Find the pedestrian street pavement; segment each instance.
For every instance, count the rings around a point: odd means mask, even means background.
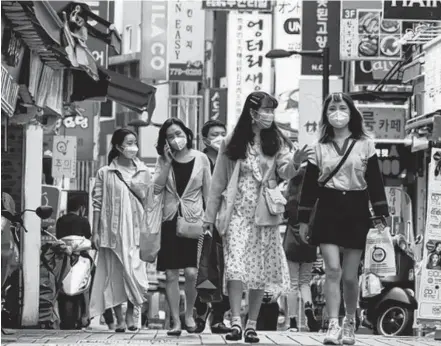
[[[212,346],[227,345],[242,345],[246,343],[242,342],[229,342],[225,340],[224,336],[205,333],[197,335],[184,333],[179,337],[168,337],[165,330],[155,330],[143,329],[137,332],[118,333],[107,331],[90,331],[30,330],[25,330],[11,331],[15,334],[9,335],[2,335],[1,344],[6,345],[22,346],[27,345],[63,346],[72,345],[90,346],[105,345],[137,345],[141,346],[154,345],[171,345],[175,346],[188,345],[208,345]],[[315,346],[322,345],[323,334],[315,333],[291,332],[293,331],[263,332],[258,332],[261,339],[260,345],[263,346],[275,345],[306,346]],[[357,340],[356,345],[365,346],[413,346],[417,345],[426,346],[430,346],[441,345],[440,341],[436,341],[432,338],[416,337],[385,337],[370,335],[357,335]]]

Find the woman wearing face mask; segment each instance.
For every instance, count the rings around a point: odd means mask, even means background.
[[[355,341],[355,318],[358,296],[358,270],[362,253],[365,247],[366,237],[370,227],[369,199],[372,204],[375,216],[388,216],[388,207],[374,143],[366,134],[361,113],[355,106],[353,101],[347,94],[337,93],[329,96],[324,102],[321,127],[321,136],[315,148],[315,155],[308,163],[301,192],[298,217],[301,227],[306,231],[314,205],[318,202],[312,232],[312,244],[320,246],[324,260],[326,277],[325,286],[326,305],[329,318],[329,327],[323,343],[327,344],[343,344],[353,345]],[[343,279],[343,294],[346,311],[346,316],[343,322],[343,328],[339,327],[340,291],[340,283]],[[343,249],[343,263],[340,267],[340,249]],[[336,169],[340,162],[344,162],[340,168]],[[345,161],[341,160],[349,153]]]
[[[196,333],[197,327],[193,315],[193,310],[197,294],[196,288],[198,239],[194,239],[177,236],[177,223],[178,215],[184,217],[185,221],[200,220],[203,215],[203,201],[207,198],[211,179],[210,166],[209,160],[205,154],[192,148],[193,144],[193,133],[182,121],[176,118],[166,120],[159,131],[157,146],[158,158],[155,170],[154,185],[155,194],[163,194],[163,200],[161,240],[161,246],[158,256],[157,269],[166,273],[166,296],[170,308],[173,324],[172,329],[168,331],[168,335],[180,336],[182,329],[179,313],[180,294],[179,289],[179,270],[184,268],[185,278],[185,293],[186,297],[185,328],[189,333]]]
[[[275,294],[288,291],[290,287],[289,271],[278,228],[282,220],[282,214],[270,212],[265,194],[266,190],[275,188],[279,179],[291,179],[295,174],[302,161],[307,159],[310,149],[304,148],[293,154],[291,150],[292,145],[283,135],[274,121],[274,109],[279,105],[273,97],[263,92],[253,92],[247,98],[241,115],[233,133],[222,142],[215,167],[204,219],[204,228],[212,233],[217,216],[219,220],[217,227],[219,233],[223,238],[225,266],[224,273],[224,291],[229,297],[232,315],[232,330],[226,337],[230,342],[242,339],[241,304],[243,290],[249,291],[249,318],[244,332],[245,342],[255,343],[259,341],[256,331],[256,323],[265,291]]]
[[[148,168],[136,157],[138,150],[136,134],[127,129],[119,129],[114,132],[111,142],[112,146],[108,159],[108,165],[103,167],[98,171],[92,197],[94,211],[92,240],[95,248],[99,250],[97,266],[92,289],[90,308],[92,316],[98,316],[103,314],[106,309],[113,308],[117,319],[116,332],[123,332],[128,328],[131,332],[136,330],[133,316],[134,306],[141,306],[147,299],[148,284],[146,264],[139,259],[139,238],[148,194],[153,188]],[[125,319],[123,315],[121,303],[128,303]]]

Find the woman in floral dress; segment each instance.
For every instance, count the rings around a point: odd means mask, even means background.
[[[242,329],[240,315],[241,301],[243,290],[249,291],[249,317],[245,330],[245,342],[255,343],[259,341],[256,331],[256,323],[265,290],[276,293],[289,291],[290,287],[289,271],[278,228],[283,216],[270,210],[265,194],[266,188],[276,188],[278,178],[291,179],[302,161],[307,158],[312,150],[305,147],[293,155],[291,143],[285,138],[274,122],[274,110],[278,104],[274,98],[263,92],[253,92],[247,98],[242,113],[232,135],[226,138],[221,146],[213,175],[204,221],[204,228],[211,233],[215,222],[218,218],[217,228],[223,238],[225,262],[224,289],[229,296],[232,314],[232,331],[226,336],[227,340],[234,341],[242,339]]]

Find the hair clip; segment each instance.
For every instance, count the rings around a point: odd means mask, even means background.
[[[333,93],[332,96],[332,100],[335,102],[341,102],[343,99],[343,94],[340,92],[336,92],[338,93]]]

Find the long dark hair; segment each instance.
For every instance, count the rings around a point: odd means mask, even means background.
[[[252,128],[252,123],[251,110],[257,110],[261,108],[277,108],[278,104],[277,100],[275,98],[264,92],[259,91],[257,92],[253,92],[247,97],[240,117],[236,125],[231,139],[226,148],[226,155],[232,160],[245,159],[247,154],[247,148],[248,144],[254,144],[254,139],[255,135]],[[293,144],[286,138],[278,127],[274,121],[270,128],[261,130],[261,148],[264,155],[272,157],[280,150],[283,145],[287,145],[291,149]]]
[[[117,148],[117,146],[121,146],[123,143],[127,135],[131,135],[130,134],[135,136],[135,138],[137,137],[135,133],[129,129],[121,128],[122,129],[118,129],[113,133],[111,141],[112,147],[108,155],[108,165],[110,165],[112,161],[120,155],[120,151]]]
[[[180,126],[183,131],[186,135],[187,139],[187,149],[193,149],[193,142],[194,136],[192,130],[187,127],[181,119],[175,118],[169,118],[164,122],[159,131],[157,144],[156,149],[159,156],[164,156],[164,148],[166,144],[166,133],[169,127],[175,124],[176,125]]]
[[[364,127],[363,118],[361,112],[357,109],[353,100],[348,94],[342,93],[333,93],[328,96],[323,103],[322,116],[320,127],[321,133],[319,141],[321,143],[327,143],[331,141],[334,137],[334,131],[332,125],[330,125],[327,115],[327,110],[331,101],[333,100],[337,101],[341,100],[345,101],[349,108],[350,114],[350,120],[348,126],[351,133],[351,137],[355,139],[360,139],[368,136]]]

